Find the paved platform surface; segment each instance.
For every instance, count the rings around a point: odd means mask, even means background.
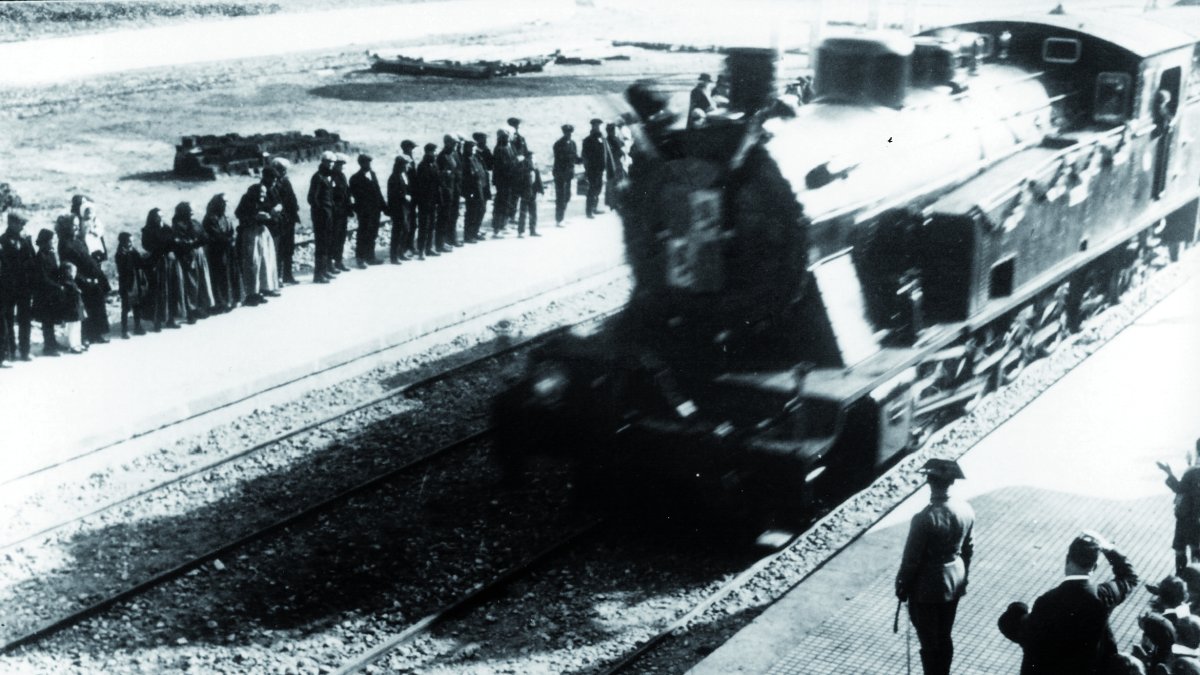
[[[970,500],[977,513],[976,552],[968,594],[961,602],[955,627],[956,656],[952,672],[958,675],[1017,673],[1021,649],[1001,636],[995,623],[1010,601],[1032,601],[1061,581],[1067,544],[1081,529],[1090,528],[1106,534],[1130,559],[1142,580],[1156,582],[1172,570],[1172,498],[1154,461],[1169,461],[1179,474],[1200,430],[1200,279],[1191,280],[970,451],[960,462],[968,479],[954,486],[957,494]],[[906,615],[897,634],[892,633],[894,578],[912,515],[928,503],[928,489],[921,490],[690,672],[705,675],[718,673],[827,674],[862,673],[893,675],[906,672]],[[1135,618],[1147,608],[1151,597],[1142,587],[1111,615],[1119,647],[1128,650],[1140,639]],[[921,673],[916,636],[912,634],[912,672]],[[1102,562],[1097,575],[1112,578],[1107,564]]]
[[[94,347],[84,355],[41,358],[0,371],[0,482],[86,451],[243,398],[253,394],[513,304],[624,264],[622,229],[618,218],[606,213],[593,220],[569,217],[564,228],[544,227],[539,238],[508,237],[467,246],[440,257],[350,271],[329,285],[314,285],[306,274],[300,285],[285,287],[281,296],[260,307],[244,308],[182,328]]]

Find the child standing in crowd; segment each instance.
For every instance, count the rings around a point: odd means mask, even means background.
[[[121,330],[123,339],[129,339],[128,318],[131,311],[134,317],[134,335],[144,335],[145,331],[142,326],[142,314],[141,303],[146,295],[147,285],[144,269],[145,265],[141,256],[132,245],[130,232],[121,232],[118,238],[118,249],[115,255],[115,259],[118,275],[118,284],[121,301]]]
[[[63,301],[61,318],[65,325],[66,348],[70,353],[79,354],[85,351],[82,343],[81,324],[84,314],[84,308],[82,294],[76,282],[77,269],[74,264],[68,262],[62,264],[60,282],[63,288]]]

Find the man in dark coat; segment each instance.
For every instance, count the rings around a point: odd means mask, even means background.
[[[605,175],[612,172],[612,159],[608,144],[601,129],[603,122],[600,118],[594,118],[590,121],[591,129],[589,135],[582,141],[582,160],[588,184],[585,213],[588,218],[592,218],[597,214],[605,213],[598,206],[603,187]]]
[[[335,154],[327,151],[322,154],[318,170],[312,175],[307,199],[310,209],[314,240],[314,283],[328,283],[332,277],[330,266],[330,243],[333,233],[333,212],[334,186],[332,172],[333,163],[336,158]]]
[[[697,117],[701,119],[715,109],[711,97],[712,79],[709,74],[705,73],[700,75],[697,83],[690,93],[687,117],[687,128],[692,128]],[[696,110],[700,110],[702,114],[698,116],[694,114]]]
[[[434,246],[434,234],[438,220],[438,213],[441,203],[442,189],[441,184],[442,176],[437,165],[437,146],[431,142],[424,146],[424,155],[417,169],[414,187],[414,200],[416,204],[418,219],[417,251],[419,260],[424,260],[426,255],[436,256],[440,254]]]
[[[55,337],[54,326],[58,321],[66,290],[59,273],[59,263],[55,250],[54,242],[55,234],[51,230],[41,229],[37,237],[35,258],[31,261],[28,274],[32,300],[31,313],[33,320],[40,322],[43,339],[43,355],[55,357],[60,355],[61,348]]]
[[[358,223],[355,245],[356,265],[361,269],[365,269],[368,264],[378,264],[382,262],[375,256],[375,250],[382,212],[387,204],[376,174],[371,167],[372,157],[361,153],[357,159],[360,169],[350,179],[350,190]]]
[[[417,256],[416,239],[417,229],[417,218],[416,203],[411,197],[408,201],[408,219],[407,238],[404,244],[404,251],[411,256]],[[414,150],[417,146],[415,142],[405,139],[401,144],[402,154],[409,159],[405,169],[408,180],[408,184],[410,191],[416,182],[418,161],[413,154]]]
[[[330,241],[330,269],[335,275],[339,272],[348,272],[349,268],[344,264],[343,255],[348,232],[348,221],[352,208],[352,202],[350,194],[348,180],[344,172],[344,167],[347,162],[347,157],[339,153],[334,161],[331,174],[333,181],[333,226],[332,237]]]
[[[538,196],[544,193],[544,187],[534,157],[533,151],[527,150],[525,155],[518,161],[514,181],[514,191],[519,200],[518,238],[523,236],[527,217],[529,222],[530,237],[541,236],[536,232],[537,222],[537,204]]]
[[[30,276],[35,253],[31,239],[23,230],[28,221],[17,213],[9,212],[5,232],[0,235],[0,332],[0,361],[4,360],[6,354],[10,360],[30,360],[30,340],[32,320],[32,290]]]
[[[528,151],[528,145],[526,139],[519,131],[522,120],[516,117],[509,117],[506,122],[512,129],[509,143],[513,150],[515,156],[520,157],[526,155]],[[519,205],[519,196],[514,189],[508,210],[509,223],[515,222]]]
[[[564,217],[567,204],[571,197],[572,182],[574,177],[575,167],[580,161],[576,144],[571,137],[574,130],[573,125],[565,124],[561,127],[563,135],[553,144],[553,161],[552,174],[555,186],[556,226],[561,227]]]
[[[289,161],[284,158],[278,157],[272,159],[270,164],[276,174],[276,180],[273,186],[275,201],[283,206],[280,217],[276,219],[278,234],[275,241],[280,282],[284,284],[297,284],[293,274],[293,263],[295,243],[295,230],[300,221],[298,198],[288,176]]]
[[[458,142],[455,136],[447,134],[443,138],[444,146],[435,159],[440,176],[439,188],[438,222],[434,235],[434,250],[444,253],[449,253],[456,242],[459,213],[459,202],[461,198],[461,183],[462,169],[457,148]]]
[[[488,139],[488,135],[483,132],[476,132],[472,134],[472,138],[475,143],[475,153],[479,158],[485,169],[489,172],[494,171],[493,152],[487,147]]]
[[[488,174],[477,152],[473,141],[463,141],[463,194],[465,205],[464,242],[476,244],[483,219],[487,200],[492,197],[488,181]]]
[[[1021,602],[1011,604],[998,621],[1003,635],[1023,647],[1021,675],[1092,675],[1098,673],[1106,660],[1118,652],[1108,620],[1111,610],[1126,599],[1137,584],[1138,578],[1128,560],[1101,536],[1085,532],[1074,540],[1069,547],[1065,564],[1066,577],[1060,585],[1038,597],[1031,611]],[[1098,585],[1091,578],[1102,552],[1113,569],[1115,578]]]
[[[895,581],[896,595],[901,602],[908,602],[910,618],[918,636],[922,663],[925,675],[949,675],[954,652],[952,630],[959,601],[966,591],[970,564],[973,554],[973,527],[975,515],[968,502],[950,498],[948,492],[954,481],[964,477],[958,464],[952,460],[930,459],[920,471],[926,473],[931,495],[930,504],[913,517],[899,570]]]
[[[106,337],[110,330],[105,300],[111,288],[109,281],[95,258],[91,255],[85,243],[78,238],[73,223],[68,226],[69,220],[62,223],[74,236],[65,237],[60,234],[59,245],[59,252],[60,263],[70,263],[75,266],[77,274],[76,281],[83,299],[86,315],[81,327],[84,344],[103,344],[109,341]]]
[[[392,222],[389,250],[389,259],[392,264],[397,264],[410,259],[406,242],[411,240],[410,231],[414,225],[411,218],[412,190],[410,167],[410,158],[405,154],[396,156],[392,172],[387,181],[387,209]]]
[[[492,221],[493,237],[501,237],[509,218],[508,206],[513,196],[512,186],[517,165],[516,154],[509,142],[508,132],[502,129],[497,131],[497,138],[495,147],[493,151],[493,183],[495,187],[495,198]]]
[[[1176,478],[1170,466],[1162,461],[1156,465],[1167,474],[1166,484],[1175,494],[1174,513],[1176,521],[1172,546],[1175,552],[1176,573],[1188,566],[1189,551],[1193,562],[1200,562],[1200,467],[1190,464],[1180,478]],[[1197,438],[1194,459],[1200,456],[1200,439]]]

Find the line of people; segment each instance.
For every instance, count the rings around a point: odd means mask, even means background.
[[[391,220],[389,259],[393,264],[447,254],[464,245],[485,240],[484,221],[491,201],[491,238],[504,237],[509,225],[516,225],[517,237],[538,236],[538,199],[545,191],[535,154],[519,131],[521,119],[512,117],[489,148],[487,134],[477,131],[470,139],[447,133],[441,147],[428,142],[419,161],[412,155],[418,144],[404,139],[387,182],[380,182],[368,154],[358,155],[358,172],[345,175],[346,155],[325,152],[306,192],[313,233],[313,281],[326,284],[349,269],[344,260],[350,217],[355,217],[354,263],[360,270],[383,262],[375,255],[384,214]],[[143,253],[134,248],[131,233],[121,232],[113,259],[121,303],[120,324],[122,338],[152,330],[170,329],[242,306],[258,306],[279,295],[283,286],[294,283],[296,228],[301,222],[300,201],[288,175],[290,162],[273,157],[237,202],[231,220],[224,194],[213,195],[199,220],[189,202],[179,202],[169,222],[157,208],[150,210],[141,231]],[[28,219],[11,212],[0,244],[0,360],[30,360],[31,322],[41,323],[44,356],[84,352],[90,345],[107,343],[110,330],[106,301],[112,287],[101,266],[110,257],[92,199],[76,194],[70,212],[57,219],[54,231],[41,229],[34,243],[24,231]],[[581,153],[572,138],[573,126],[566,124],[553,148],[556,226],[562,226],[578,164],[583,164],[587,217],[598,214],[601,193],[607,206],[616,208],[618,187],[629,169],[628,139],[621,122],[608,125],[607,136],[599,130],[604,121],[594,118]],[[56,326],[63,327],[63,343],[56,337]]]

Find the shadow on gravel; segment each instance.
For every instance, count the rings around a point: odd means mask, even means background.
[[[150,171],[124,175],[119,178],[120,181],[166,182],[185,183],[203,183],[212,181],[197,177],[183,177],[176,175],[173,171],[167,170],[165,171]]]

